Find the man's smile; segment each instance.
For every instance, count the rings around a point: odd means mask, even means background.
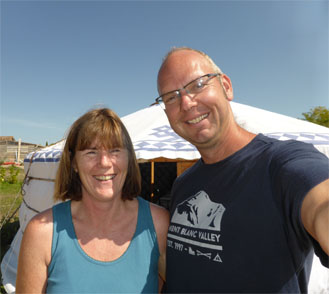
[[[200,116],[191,120],[188,120],[187,123],[190,124],[194,124],[198,123],[207,117],[208,117],[209,114],[204,114]]]

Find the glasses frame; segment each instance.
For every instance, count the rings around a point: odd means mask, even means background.
[[[166,95],[170,93],[177,92],[180,94],[182,90],[184,90],[189,94],[191,94],[186,88],[191,84],[200,79],[204,77],[212,78],[213,77],[220,76],[223,74],[221,73],[210,73],[201,76],[189,82],[189,83],[182,87],[182,88],[170,91],[159,96],[155,99],[156,103],[157,104],[158,104],[164,109],[166,109],[166,105],[162,98],[162,96]],[[170,105],[169,103],[168,105]]]

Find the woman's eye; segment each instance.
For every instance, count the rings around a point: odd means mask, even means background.
[[[97,150],[93,149],[86,149],[82,151],[82,154],[85,155],[91,155],[96,154]]]
[[[109,150],[109,153],[112,154],[116,154],[120,152],[120,150],[118,147],[117,149],[113,149]]]

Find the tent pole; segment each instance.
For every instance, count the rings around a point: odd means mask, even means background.
[[[153,199],[154,195],[153,189],[154,187],[154,162],[152,159],[151,164],[151,199]]]

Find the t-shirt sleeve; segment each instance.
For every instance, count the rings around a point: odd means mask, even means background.
[[[329,158],[315,149],[313,145],[294,141],[289,141],[281,144],[276,150],[273,157],[271,167],[273,178],[273,182],[276,200],[279,206],[281,206],[284,216],[288,236],[296,235],[296,238],[288,238],[292,244],[293,248],[298,247],[303,251],[312,244],[313,248],[323,264],[328,267],[328,257],[316,241],[308,234],[303,225],[301,219],[301,207],[304,198],[311,189],[325,180],[329,178]]]

